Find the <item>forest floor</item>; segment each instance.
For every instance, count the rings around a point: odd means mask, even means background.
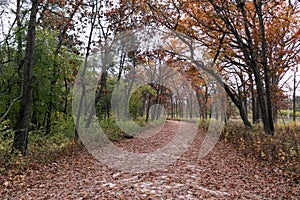
[[[26,169],[23,173],[15,174],[11,172],[0,176],[0,199],[149,199],[262,199],[300,199],[300,186],[285,176],[282,171],[275,168],[261,166],[257,161],[240,153],[229,144],[219,141],[211,152],[204,158],[197,160],[200,146],[205,134],[199,131],[188,150],[178,159],[163,169],[151,172],[139,173],[122,172],[107,166],[98,161],[84,148],[80,148],[62,156],[54,162]],[[140,152],[150,152],[167,144],[173,137],[179,124],[184,122],[167,121],[160,133],[147,138],[125,139],[115,144],[129,151]]]

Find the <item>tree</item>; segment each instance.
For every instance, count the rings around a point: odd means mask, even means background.
[[[57,58],[61,52],[62,47],[65,43],[65,45],[71,47],[76,45],[76,41],[72,41],[72,37],[67,33],[74,28],[75,19],[74,21],[75,16],[82,6],[83,0],[74,1],[54,1],[50,4],[48,0],[42,13],[43,18],[40,18],[43,27],[52,29],[59,31],[58,37],[58,41],[53,53],[54,55],[52,70],[50,87],[49,91],[50,93],[49,98],[47,104],[47,108],[45,116],[46,116],[45,123],[46,121],[46,134],[49,134],[51,130],[52,113],[55,105],[54,100],[55,102],[55,87],[57,83],[59,76],[61,70],[60,69],[59,63],[57,63]],[[51,7],[49,6],[54,5]]]
[[[219,68],[218,74],[221,74],[224,81],[218,79],[214,71],[210,68],[206,68],[200,63],[193,63],[215,77],[223,86],[228,95],[238,108],[241,116],[246,126],[251,126],[247,114],[243,96],[241,96],[236,89],[235,84],[253,79],[256,90],[265,132],[272,135],[274,133],[273,114],[274,101],[272,103],[272,88],[277,88],[278,81],[270,79],[272,78],[281,77],[291,65],[289,63],[299,51],[295,45],[291,45],[290,41],[296,26],[300,22],[297,19],[298,2],[293,3],[284,1],[279,2],[267,1],[234,1],[208,0],[204,1],[172,1],[160,3],[158,1],[148,2],[144,2],[145,8],[145,12],[150,9],[157,14],[152,19],[171,30],[175,30],[197,41],[205,47],[213,59],[213,64]],[[272,36],[275,32],[273,28],[273,24],[278,24],[281,29],[277,29],[276,34],[280,35],[283,41],[278,41],[276,37]],[[231,74],[238,78],[238,82],[229,84],[232,79],[227,76]],[[249,76],[248,80],[241,79],[237,73],[241,73]],[[277,69],[280,64],[283,68]],[[148,16],[147,12],[144,16]]]
[[[13,150],[20,151],[25,156],[27,152],[28,136],[28,132],[30,119],[30,114],[33,100],[32,95],[34,81],[34,77],[32,69],[33,69],[35,49],[35,40],[36,32],[37,16],[39,0],[32,0],[31,4],[30,18],[28,26],[27,40],[25,52],[24,65],[24,74],[22,92],[21,106],[20,107],[18,120],[16,126],[13,146]]]
[[[1,48],[0,51],[1,57],[0,55],[1,63],[0,61],[1,83],[1,94],[7,94],[5,99],[8,100],[3,102],[7,108],[0,120],[0,122],[4,120],[7,116],[8,117],[11,110],[13,111],[15,106],[22,95],[21,93],[22,81],[23,53],[24,53],[23,46],[25,31],[24,32],[25,27],[24,22],[27,20],[21,12],[26,14],[27,10],[21,8],[21,1],[17,0],[14,12],[14,16],[6,10],[9,10],[7,1],[1,2],[1,25],[3,27],[0,38],[1,38],[0,44]],[[6,19],[11,19],[13,16],[14,18],[11,23],[7,23]]]
[[[80,72],[81,82],[82,80],[81,89],[82,89],[79,102],[78,110],[76,115],[75,130],[74,134],[75,136],[75,140],[76,142],[79,138],[79,137],[78,133],[80,120],[82,112],[83,105],[83,101],[86,94],[85,76],[86,72],[88,69],[88,61],[91,51],[91,47],[93,43],[93,36],[96,25],[98,14],[101,7],[97,1],[96,2],[92,1],[89,5],[91,10],[88,16],[90,16],[90,26],[88,34],[88,40],[85,54],[84,59],[82,71]],[[92,110],[94,110],[94,106],[92,104]],[[91,120],[92,119],[88,120],[91,121]]]
[[[293,120],[295,123],[296,119],[296,91],[299,86],[300,82],[300,81],[297,82],[296,78],[296,74],[298,69],[297,67],[296,69],[293,76],[294,76],[293,83],[293,98],[292,96],[293,102]]]

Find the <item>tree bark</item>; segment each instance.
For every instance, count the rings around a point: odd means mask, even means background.
[[[103,94],[103,91],[106,85],[107,75],[107,67],[104,66],[102,70],[103,70],[102,75],[101,73],[100,84],[99,82],[100,87],[96,94],[95,100],[95,104],[93,105],[96,105],[91,108],[92,109],[90,114],[87,120],[85,127],[88,128],[89,128],[92,122],[93,117],[96,115],[96,106],[97,104],[100,100]]]
[[[150,92],[148,99],[146,111],[146,117],[145,121],[148,122],[149,120],[149,114],[151,105],[151,101],[152,95]]]
[[[32,4],[30,18],[28,26],[27,40],[25,52],[24,67],[24,72],[23,87],[21,103],[19,113],[18,119],[15,128],[16,132],[15,133],[13,145],[13,151],[19,151],[25,156],[27,152],[28,136],[28,132],[30,120],[30,114],[32,106],[33,100],[33,85],[34,81],[33,70],[32,71],[34,60],[35,48],[36,26],[36,21],[38,9],[39,0],[32,0]]]
[[[263,64],[264,74],[265,89],[266,95],[266,105],[268,120],[266,123],[268,123],[268,129],[265,129],[268,134],[273,135],[274,133],[274,126],[272,110],[272,103],[271,98],[270,83],[269,72],[267,56],[266,54],[267,44],[266,40],[264,24],[262,10],[262,4],[261,0],[256,0],[254,1],[259,21],[260,34],[261,42],[262,66]]]
[[[263,121],[263,125],[265,133],[272,135],[274,131],[274,128],[270,122],[270,119],[268,115],[268,101],[266,97],[267,95],[263,85],[263,83],[260,72],[258,66],[257,53],[254,48],[253,44],[253,40],[250,31],[249,23],[247,19],[245,8],[245,4],[241,2],[238,6],[238,7],[241,11],[243,17],[244,23],[244,27],[248,42],[249,54],[247,51],[244,46],[240,37],[236,32],[235,36],[238,40],[240,44],[239,45],[242,50],[245,57],[246,62],[251,68],[255,78],[255,82],[257,87],[258,97],[261,110],[262,119]],[[265,71],[265,67],[264,65],[264,69]],[[261,38],[263,38],[262,35]],[[265,79],[266,81],[266,76]]]

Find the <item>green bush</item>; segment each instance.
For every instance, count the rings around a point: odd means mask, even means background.
[[[105,120],[101,120],[100,123],[100,125],[102,129],[107,136],[109,140],[113,141],[117,141],[120,140],[123,134],[123,132],[118,126],[114,118],[112,117],[109,118]]]
[[[0,124],[0,172],[4,171],[9,163],[10,157],[11,148],[13,143],[13,140],[14,132],[11,127],[11,122],[8,120],[6,120],[1,123]]]
[[[54,124],[54,125],[52,129],[51,134],[47,135],[43,134],[41,130],[37,130],[29,132],[28,146],[29,152],[32,156],[37,157],[42,161],[49,158],[54,153],[59,151],[71,143],[74,137],[74,134],[75,128],[73,120],[62,120]]]
[[[204,130],[207,131],[209,127],[210,120],[209,119],[205,120],[201,119],[199,122],[198,128],[199,126],[199,128]]]
[[[140,126],[144,127],[145,125],[146,127],[147,123],[145,117],[139,117],[141,116],[138,117],[134,120],[135,122],[136,123]]]
[[[110,117],[105,120],[100,120],[100,125],[103,131],[107,136],[109,140],[113,141],[117,141],[123,138],[124,130],[121,129],[116,122],[113,116]],[[120,122],[121,124],[121,126],[125,127],[126,130],[131,130],[133,134],[138,132],[140,127],[150,126],[148,127],[151,128],[161,125],[166,120],[161,119],[147,122],[146,121],[144,117],[137,117],[133,122],[131,121],[126,121]]]
[[[13,142],[14,132],[9,121],[5,121],[0,124],[0,173],[5,171],[9,168],[13,168],[14,170],[23,168],[34,163],[42,163],[54,161],[61,153],[71,145],[73,145],[74,129],[74,124],[73,120],[61,120],[61,121],[53,125],[52,129],[51,134],[45,135],[42,130],[33,130],[29,132],[28,141],[28,156],[23,156],[20,154],[11,154],[11,150]]]

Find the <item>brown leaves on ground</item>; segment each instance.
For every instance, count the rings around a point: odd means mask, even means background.
[[[200,146],[203,140],[204,134],[199,132],[193,143],[187,152],[176,161],[163,170],[145,173],[127,173],[111,169],[94,159],[84,148],[71,154],[63,156],[55,162],[40,166],[35,169],[28,169],[20,174],[9,173],[0,177],[0,196],[4,199],[300,199],[300,187],[293,181],[284,176],[280,170],[259,167],[255,161],[240,154],[231,146],[219,141],[211,153],[205,158],[198,160],[197,158]],[[162,130],[156,135],[146,138],[138,138],[122,141],[117,145],[129,151],[146,152],[159,148],[166,144],[173,136],[178,124],[183,122],[178,122],[168,121]]]

